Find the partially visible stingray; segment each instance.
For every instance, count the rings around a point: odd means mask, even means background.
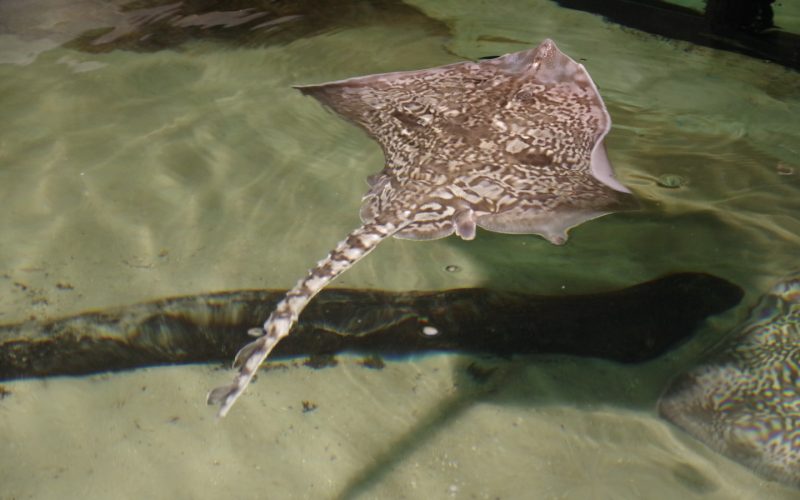
[[[660,414],[715,450],[769,478],[800,488],[800,272],[778,283],[752,311],[749,319],[734,335],[724,350],[706,362],[675,379],[659,400]]]
[[[612,125],[604,104],[586,69],[561,52],[552,40],[545,40],[535,49],[477,62],[465,62],[424,70],[381,74],[298,88],[362,128],[382,145],[387,164],[382,171],[368,179],[370,187],[359,213],[364,224],[350,234],[289,291],[261,328],[251,332],[261,336],[238,352],[234,365],[240,369],[232,384],[214,389],[208,396],[208,404],[220,404],[219,417],[224,416],[244,390],[263,361],[280,340],[288,335],[302,310],[321,289],[390,236],[420,240],[439,239],[455,233],[466,240],[474,239],[477,226],[496,232],[538,234],[554,244],[565,244],[569,229],[591,219],[617,211],[638,207],[630,191],[615,179],[603,140]]]

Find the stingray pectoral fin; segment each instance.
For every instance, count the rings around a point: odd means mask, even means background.
[[[611,163],[608,157],[605,145],[604,140],[600,140],[595,146],[592,151],[590,167],[591,172],[594,178],[609,187],[617,191],[625,193],[631,193],[630,190],[616,179]]]
[[[370,117],[377,113],[381,113],[387,104],[373,85],[380,80],[380,75],[376,76],[361,77],[345,80],[314,85],[293,86],[304,95],[312,97],[341,116],[370,132]]]
[[[477,220],[477,225],[490,231],[511,234],[538,234],[553,244],[558,245],[564,244],[567,240],[567,230],[585,221],[583,214],[571,214],[570,216],[554,219],[546,214],[520,214],[510,211],[497,214],[480,216]]]
[[[516,234],[538,234],[553,244],[558,245],[566,243],[569,230],[587,221],[616,212],[637,209],[639,205],[632,195],[607,189],[611,195],[604,203],[594,203],[590,206],[581,206],[569,205],[557,207],[544,211],[528,208],[517,207],[507,211],[495,214],[482,215],[477,218],[477,225],[488,230],[501,233]]]

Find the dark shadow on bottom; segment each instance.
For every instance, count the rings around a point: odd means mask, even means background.
[[[379,291],[335,289],[323,291],[307,308],[292,334],[279,344],[272,359],[290,356],[330,356],[345,351],[384,356],[403,356],[426,352],[451,352],[502,355],[560,354],[598,358],[625,363],[637,363],[654,359],[685,341],[708,316],[722,312],[738,304],[744,294],[740,288],[720,278],[700,273],[678,273],[616,291],[584,295],[546,297],[478,288],[431,292],[392,293]],[[284,291],[247,290],[166,299],[110,310],[87,313],[46,322],[30,322],[0,326],[0,379],[61,375],[78,375],[156,365],[228,360],[249,339],[245,331],[265,320]]]

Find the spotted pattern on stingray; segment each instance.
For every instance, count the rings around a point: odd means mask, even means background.
[[[551,40],[544,40],[537,48],[478,62],[464,62],[431,69],[381,74],[298,88],[362,128],[382,146],[386,159],[384,170],[368,178],[370,189],[364,197],[360,213],[364,225],[354,231],[290,291],[261,328],[251,331],[260,337],[239,352],[234,365],[240,368],[232,384],[212,390],[207,401],[220,405],[219,416],[225,416],[271,350],[289,331],[304,307],[320,289],[372,250],[388,236],[420,240],[441,238],[454,233],[467,240],[475,238],[477,226],[496,232],[538,234],[557,245],[566,242],[568,230],[588,220],[617,211],[638,207],[629,190],[616,180],[603,141],[612,124],[604,104],[586,69],[561,52]]]
[[[659,400],[659,411],[663,416],[712,448],[770,478],[800,487],[800,273],[782,281],[771,290],[751,313],[750,318],[732,337],[724,350],[704,364],[676,378]]]

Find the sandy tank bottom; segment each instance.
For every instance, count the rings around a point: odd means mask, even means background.
[[[655,401],[669,378],[747,315],[747,307],[797,264],[800,200],[797,117],[800,112],[795,73],[745,57],[655,38],[543,0],[534,2],[414,2],[427,15],[447,23],[447,38],[413,25],[351,28],[265,48],[230,48],[203,41],[153,53],[88,54],[52,45],[27,45],[23,37],[0,36],[0,58],[27,49],[25,61],[0,63],[0,196],[7,208],[0,212],[0,322],[50,318],[175,295],[248,288],[287,288],[356,225],[365,177],[383,167],[380,148],[357,130],[292,90],[290,86],[383,71],[418,68],[529,48],[548,36],[587,67],[607,103],[614,125],[607,144],[619,178],[647,203],[645,212],[603,218],[574,230],[567,245],[557,248],[536,237],[478,233],[476,241],[387,242],[336,283],[342,287],[414,290],[483,286],[560,296],[627,286],[673,271],[704,271],[733,281],[748,292],[739,308],[711,321],[695,341],[663,359],[640,367],[565,358],[499,360],[443,355],[388,362],[381,371],[365,368],[356,357],[340,356],[338,366],[315,370],[289,359],[271,363],[224,421],[218,421],[203,399],[208,390],[231,379],[229,368],[216,365],[151,368],[86,377],[4,381],[0,406],[0,499],[134,499],[277,498],[792,499],[798,492],[767,481],[704,447],[655,415]]]

